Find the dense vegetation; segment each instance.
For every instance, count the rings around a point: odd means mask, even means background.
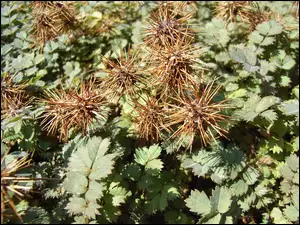
[[[286,1],[184,2],[123,2],[83,1],[79,2],[1,1],[1,223],[178,223],[299,223],[299,2]]]

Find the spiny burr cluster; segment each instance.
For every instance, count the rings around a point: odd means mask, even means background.
[[[188,21],[193,15],[193,11],[184,15],[176,8],[172,2],[168,2],[159,4],[158,9],[154,10],[151,15],[149,21],[149,25],[145,32],[145,37],[144,39],[149,55],[147,62],[149,66],[151,88],[155,89],[156,94],[148,99],[144,105],[139,104],[135,104],[135,108],[138,113],[133,122],[136,124],[136,130],[140,137],[144,138],[148,141],[157,141],[162,139],[161,133],[166,131],[170,134],[170,138],[174,138],[179,140],[179,147],[189,136],[188,146],[192,146],[195,134],[200,134],[201,143],[205,146],[217,135],[224,136],[226,131],[217,124],[227,118],[219,112],[228,107],[224,102],[214,103],[213,98],[221,87],[214,88],[214,83],[210,84],[200,92],[199,88],[200,84],[197,80],[197,72],[202,69],[196,64],[201,50],[194,45],[196,31],[189,26]],[[190,90],[194,90],[194,94],[189,94]]]
[[[45,112],[42,117],[43,119],[42,123],[43,129],[48,131],[48,133],[54,134],[59,133],[59,139],[63,141],[67,140],[70,128],[81,130],[82,135],[86,135],[88,130],[93,127],[93,119],[101,125],[100,120],[105,120],[107,116],[107,111],[100,107],[105,107],[105,102],[103,96],[99,94],[97,89],[95,86],[95,79],[91,79],[88,84],[82,83],[80,88],[73,89],[66,91],[62,89],[60,90],[50,90],[46,92],[46,97],[40,101],[46,104]]]
[[[71,31],[74,30],[77,21],[75,17],[75,10],[73,6],[72,7],[72,2],[64,1],[36,1],[31,3],[32,9],[32,14],[34,18],[33,29],[33,35],[36,40],[36,44],[43,46],[47,41],[55,38],[63,34],[70,34]]]
[[[19,110],[25,107],[31,103],[32,102],[32,98],[26,93],[24,89],[27,85],[26,83],[18,84],[13,81],[15,76],[11,76],[10,74],[4,74],[1,78],[1,115],[5,118],[16,115],[18,111]]]

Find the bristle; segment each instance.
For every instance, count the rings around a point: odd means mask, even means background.
[[[70,90],[66,92],[61,90],[50,91],[46,91],[47,97],[41,101],[46,104],[45,114],[41,117],[44,118],[42,122],[43,129],[48,131],[48,133],[54,134],[59,131],[59,140],[68,140],[68,133],[70,128],[80,129],[83,135],[86,135],[89,128],[92,128],[94,118],[99,124],[99,119],[97,118],[100,114],[101,119],[106,118],[107,114],[106,110],[100,109],[101,106],[105,106],[105,102],[102,96],[101,97],[98,93],[93,81],[88,84],[82,84],[81,88]]]
[[[185,86],[195,83],[195,79],[193,75],[194,70],[197,65],[196,61],[199,56],[201,49],[194,47],[191,43],[184,40],[178,39],[176,42],[166,45],[164,49],[156,48],[152,48],[149,62],[151,66],[152,70],[151,72],[154,78],[154,84],[163,96],[174,91],[182,94]],[[200,69],[200,67],[197,68]]]
[[[32,13],[34,18],[33,29],[33,35],[36,40],[36,45],[40,46],[44,46],[47,41],[55,38],[63,34],[69,34],[72,29],[77,22],[75,15],[75,10],[72,6],[72,3],[70,2],[52,1],[54,2],[46,1],[44,2],[39,1],[31,3],[33,8]]]
[[[17,115],[17,111],[25,107],[31,103],[33,99],[29,97],[29,95],[25,92],[24,88],[28,86],[26,83],[16,84],[18,83],[13,82],[14,76],[9,75],[11,74],[7,74],[2,77],[1,78],[1,115],[5,118]]]
[[[165,113],[164,107],[156,98],[152,97],[147,97],[149,98],[145,99],[145,104],[142,104],[135,100],[135,109],[137,113],[137,117],[134,117],[133,122],[135,125],[137,133],[138,134],[140,138],[144,138],[148,141],[158,141],[162,139],[162,130],[167,129],[170,131],[169,128],[165,127],[164,123],[165,123]]]
[[[116,97],[116,96],[120,98],[123,94],[129,94],[133,98],[140,89],[140,85],[143,84],[145,85],[145,80],[143,74],[140,70],[139,66],[138,57],[138,53],[132,55],[130,49],[126,52],[121,52],[117,60],[105,58],[104,61],[105,68],[104,71],[108,72],[108,77],[104,81],[100,87],[105,91],[108,96]]]
[[[218,2],[214,12],[216,16],[217,17],[223,19],[227,24],[231,22],[236,22],[237,20],[237,16],[240,16],[241,20],[243,21],[247,20],[247,14],[251,2],[249,1],[231,1],[225,2],[227,1],[220,1],[222,2]]]
[[[169,108],[168,112],[169,116],[168,123],[164,126],[169,127],[180,124],[179,125],[176,132],[172,134],[170,138],[177,137],[179,138],[180,146],[186,138],[189,138],[188,142],[188,146],[191,146],[194,140],[194,135],[199,134],[202,146],[206,146],[212,139],[215,140],[215,136],[212,132],[216,132],[216,135],[227,137],[226,136],[227,131],[220,127],[218,123],[228,118],[228,117],[220,113],[224,109],[229,108],[229,105],[225,103],[227,101],[224,101],[213,103],[212,100],[217,93],[220,88],[220,86],[213,88],[214,82],[206,86],[200,93],[198,88],[193,89],[194,94],[190,95],[186,95],[182,97],[178,96],[175,99],[176,105],[172,104],[168,104],[170,108]]]
[[[187,21],[192,17],[193,13],[189,13],[184,16],[177,18],[178,14],[176,11],[172,10],[168,7],[161,4],[158,9],[151,14],[150,17],[149,25],[145,32],[146,37],[145,38],[144,43],[150,47],[157,47],[155,48],[163,47],[167,44],[175,41],[178,39],[186,38],[193,39],[194,33],[195,33],[192,29],[188,27]]]

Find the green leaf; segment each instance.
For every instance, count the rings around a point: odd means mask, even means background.
[[[66,208],[68,211],[68,213],[73,214],[78,214],[84,212],[86,208],[86,202],[84,198],[78,197],[74,196],[76,197],[71,197],[69,200],[69,202],[66,207]]]
[[[291,222],[287,220],[286,220],[283,215],[280,209],[278,208],[273,208],[273,210],[271,212],[271,218],[273,218],[275,224],[288,224]]]
[[[219,224],[221,219],[221,214],[217,213],[219,214],[216,215],[212,218],[211,218],[202,224]]]
[[[243,173],[243,177],[247,184],[249,185],[253,185],[257,180],[259,176],[259,175],[258,171],[254,168],[252,167],[248,167],[246,171]]]
[[[222,213],[226,213],[229,209],[232,201],[231,198],[231,194],[228,188],[224,187],[218,188],[220,187],[216,187],[216,188],[212,193],[211,204],[212,208],[218,210],[218,212]]]
[[[287,115],[294,115],[299,113],[299,101],[295,100],[287,100],[289,101],[285,101],[282,103],[281,104],[282,107],[281,108],[284,114]]]
[[[277,115],[275,111],[271,109],[272,110],[267,110],[260,114],[260,115],[271,122],[275,121],[277,119]]]
[[[204,192],[200,192],[197,190],[192,190],[190,196],[185,200],[186,204],[187,207],[191,209],[189,210],[192,212],[194,212],[200,215],[206,215],[210,213],[211,211],[211,206],[210,201],[207,196]]]
[[[275,42],[275,38],[273,37],[265,37],[265,40],[264,38],[263,42],[260,43],[261,46],[267,46],[273,44]]]
[[[299,210],[298,210],[292,205],[288,206],[283,210],[283,211],[285,215],[290,221],[295,222],[299,219]]]
[[[254,72],[258,70],[259,70],[260,66],[256,66],[257,60],[256,54],[254,52],[247,48],[243,48],[243,49],[235,47],[233,47],[229,49],[229,54],[231,58],[238,62],[243,63],[244,69],[250,72]]]
[[[99,211],[98,210],[100,207],[101,209],[101,206],[95,202],[89,202],[85,210],[84,215],[88,217],[86,218],[90,218],[95,219],[96,217],[96,215],[100,215]]]
[[[230,190],[231,188],[231,193],[236,196],[241,196],[247,192],[248,190],[248,184],[246,182],[242,180],[238,180],[237,182],[232,185],[231,184]]]
[[[121,203],[125,203],[125,199],[132,194],[130,193],[132,192],[128,192],[125,188],[117,186],[112,186],[114,187],[111,187],[109,192],[112,196],[113,194],[112,203],[115,206],[120,206]]]
[[[269,20],[271,21],[266,21],[262,23],[257,25],[256,28],[256,29],[259,33],[264,35],[265,36],[270,36],[280,34],[282,31],[282,27],[279,23],[274,20]]]
[[[105,189],[104,185],[103,184],[93,180],[89,181],[89,184],[87,192],[85,194],[85,199],[88,201],[95,201],[103,196],[103,192]]]
[[[66,190],[67,191],[74,194],[82,194],[86,192],[88,183],[88,179],[83,175],[72,171],[68,174],[64,183],[64,187]]]
[[[266,22],[261,23],[256,26],[256,30],[261,34],[265,36],[267,36],[269,33],[270,29],[270,25],[268,21],[264,21]]]
[[[290,77],[286,76],[281,76],[280,86],[284,87],[288,87],[290,85],[291,81]]]
[[[156,170],[161,171],[161,170],[163,167],[163,162],[159,159],[154,159],[146,163],[145,168],[145,169]]]
[[[283,166],[280,171],[283,177],[286,179],[291,181],[293,179],[294,173],[288,166]]]
[[[271,20],[269,21],[270,25],[269,35],[276,35],[281,33],[283,29],[281,25],[281,23],[280,25],[277,21],[273,20]]]
[[[291,70],[289,69],[293,68],[296,63],[296,61],[291,57],[293,56],[286,55],[282,62],[282,68],[286,70]]]
[[[297,171],[299,168],[299,160],[298,155],[297,157],[294,153],[293,155],[288,156],[286,159],[287,164],[292,171],[297,172]]]
[[[257,31],[253,31],[250,35],[249,37],[249,41],[253,42],[254,43],[259,44],[263,41],[264,37],[260,35]]]
[[[161,147],[160,149],[159,145],[151,145],[149,149],[145,148],[145,147],[141,149],[137,149],[135,155],[134,154],[135,160],[136,162],[142,165],[146,165],[146,163],[158,157],[160,157],[159,156],[161,152]]]
[[[255,112],[260,113],[264,111],[270,107],[280,102],[279,98],[272,96],[265,96],[267,97],[263,97],[257,105],[255,109]]]
[[[265,187],[261,185],[259,185],[255,187],[255,191],[256,195],[260,196],[261,197],[267,194],[268,193],[268,189]]]

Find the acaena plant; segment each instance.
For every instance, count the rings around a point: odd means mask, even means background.
[[[99,93],[95,83],[95,79],[90,79],[88,83],[82,82],[80,87],[65,91],[64,89],[50,90],[46,91],[46,97],[40,101],[45,104],[45,112],[42,116],[43,119],[41,123],[43,125],[43,129],[48,131],[48,133],[54,134],[59,131],[59,140],[67,140],[70,128],[81,131],[83,135],[86,135],[89,130],[94,127],[94,122],[97,122],[101,126],[102,126],[100,122],[106,119],[108,114],[104,97]]]

